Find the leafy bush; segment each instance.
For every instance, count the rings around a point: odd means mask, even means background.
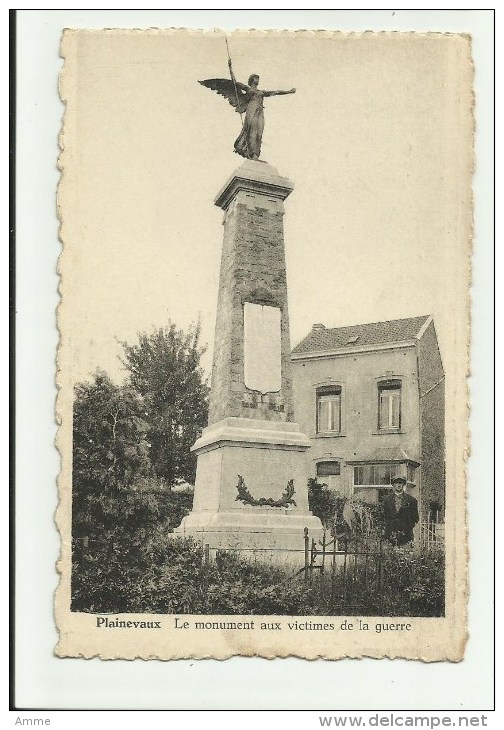
[[[72,609],[76,611],[122,613],[126,612],[218,614],[291,614],[309,612],[310,588],[300,579],[291,580],[282,569],[249,561],[231,553],[218,553],[215,562],[205,563],[202,549],[190,540],[168,538],[159,527],[142,546],[129,546],[116,540],[109,543],[105,554],[103,546],[90,545],[81,557],[74,584]]]
[[[384,523],[383,509],[381,505],[374,505],[352,497],[347,497],[331,489],[325,484],[318,482],[317,478],[309,478],[308,483],[308,494],[309,508],[314,515],[320,518],[324,527],[330,531],[332,535],[346,536],[350,537],[358,535],[365,536],[373,535],[378,536],[383,533]]]
[[[321,520],[324,527],[329,527],[333,525],[335,517],[342,509],[342,503],[344,499],[339,493],[329,489],[327,485],[322,483],[318,482],[317,478],[310,478],[308,481],[308,498],[309,508],[312,513]]]
[[[141,610],[142,592],[145,580],[155,579],[147,562],[153,558],[153,551],[157,551],[156,560],[161,566],[166,561],[164,551],[168,535],[191,509],[193,495],[188,492],[171,492],[155,487],[138,490],[132,488],[122,489],[94,483],[88,483],[82,478],[74,483],[72,573],[72,610],[118,611],[123,604],[137,607],[123,610]]]
[[[206,613],[233,614],[294,615],[303,611],[303,607],[309,607],[310,589],[301,579],[290,576],[292,572],[277,566],[248,560],[240,557],[238,553],[219,552],[212,570],[212,580],[208,587]]]
[[[163,520],[167,521],[170,533],[181,524],[183,518],[191,511],[194,497],[193,493],[188,491],[174,492],[154,485],[144,489],[140,493],[154,501],[158,507],[158,512]]]
[[[406,549],[401,556],[401,548],[395,548],[388,552],[384,568],[385,572],[389,577],[390,592],[388,596],[390,609],[388,615],[399,615],[402,609],[402,605],[397,605],[397,590],[394,594],[393,588],[394,578],[398,574],[408,611],[403,615],[420,616],[443,616],[445,611],[444,597],[445,575],[445,568],[444,551],[437,549],[432,549],[419,552]],[[395,566],[399,562],[399,571]]]

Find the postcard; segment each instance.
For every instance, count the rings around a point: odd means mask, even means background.
[[[234,655],[336,660],[346,657],[403,658],[426,661],[462,661],[467,637],[466,457],[469,451],[467,374],[469,361],[473,146],[473,72],[470,35],[443,33],[286,31],[66,30],[62,35],[60,93],[65,109],[60,139],[58,206],[61,239],[57,418],[61,468],[56,519],[62,539],[55,610],[58,632],[57,656],[114,659],[228,658]]]

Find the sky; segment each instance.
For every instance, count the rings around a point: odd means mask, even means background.
[[[452,355],[459,358],[465,347],[470,219],[471,118],[468,79],[467,42],[449,35],[266,33],[228,35],[236,77],[245,83],[250,73],[259,73],[261,89],[297,89],[294,95],[266,99],[262,157],[293,182],[295,189],[286,202],[284,218],[291,342],[296,345],[317,321],[331,327],[429,314],[433,315],[447,372]],[[60,205],[63,245],[60,323],[64,353],[70,358],[73,382],[90,378],[97,368],[106,370],[119,382],[125,375],[119,360],[121,341],[134,342],[138,333],[167,325],[169,319],[185,329],[200,316],[203,342],[209,345],[202,365],[210,371],[222,240],[222,211],[212,204],[217,192],[243,160],[232,151],[240,126],[239,117],[224,99],[196,83],[200,79],[228,76],[225,37],[219,33],[151,33],[69,33],[63,43],[65,68],[60,91],[67,105],[62,139]]]

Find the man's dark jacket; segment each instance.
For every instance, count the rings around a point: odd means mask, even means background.
[[[385,537],[394,544],[399,545],[403,545],[413,540],[413,529],[419,520],[418,507],[417,499],[406,493],[402,494],[402,503],[399,511],[396,511],[395,500],[395,496],[393,492],[385,498],[383,503],[385,523]]]

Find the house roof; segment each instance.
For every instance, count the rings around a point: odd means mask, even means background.
[[[314,325],[310,333],[291,351],[294,356],[316,352],[332,351],[338,349],[351,348],[409,341],[419,336],[420,332],[431,315],[424,316],[333,328],[327,328],[320,324]]]

